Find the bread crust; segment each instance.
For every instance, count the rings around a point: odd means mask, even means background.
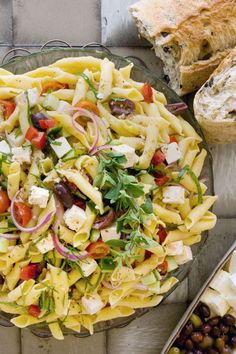
[[[236,0],[143,0],[138,3],[131,6],[130,10],[136,22],[140,32],[147,40],[151,41],[157,53],[164,62],[164,72],[171,77],[170,85],[175,89],[178,94],[183,95],[199,88],[202,84],[209,76],[220,62],[236,44]],[[171,56],[171,61],[167,61]]]
[[[200,89],[195,96],[194,103],[194,110],[195,116],[202,128],[206,138],[209,143],[215,143],[220,144],[236,142],[236,110],[235,112],[235,116],[230,119],[228,118],[224,118],[225,111],[223,111],[224,107],[224,103],[222,101],[222,113],[221,120],[217,119],[209,119],[209,111],[206,106],[203,107],[202,103],[202,99],[209,95],[207,91],[214,87],[222,90],[227,90],[226,86],[227,80],[231,80],[230,79],[229,69],[236,67],[236,46],[229,54],[221,63],[213,73],[205,84]],[[214,105],[214,99],[218,101],[218,97],[211,97],[213,101],[209,101],[209,105]],[[231,107],[233,111],[234,111],[234,107]],[[219,81],[221,85],[219,88]]]

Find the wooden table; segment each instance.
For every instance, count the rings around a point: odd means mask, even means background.
[[[236,153],[236,146],[232,145],[210,146],[214,161],[215,189],[220,199],[214,209],[219,218],[217,226],[211,232],[205,247],[192,267],[189,277],[168,299],[165,303],[129,325],[121,329],[115,329],[83,339],[79,339],[72,336],[68,337],[62,342],[51,339],[41,339],[36,337],[28,330],[20,330],[16,328],[0,328],[0,354],[88,354],[92,353],[101,354],[158,354],[184,311],[188,300],[192,299],[221,257],[234,241],[236,234],[236,192]],[[32,51],[37,51],[48,39],[59,38],[67,41],[73,45],[82,45],[92,41],[100,42],[110,47],[112,52],[122,55],[134,55],[143,59],[149,68],[155,72],[160,73],[160,65],[148,43],[138,38],[137,33],[127,10],[128,5],[135,1],[132,0],[12,0],[0,0],[0,59],[10,49],[18,47],[26,48]]]

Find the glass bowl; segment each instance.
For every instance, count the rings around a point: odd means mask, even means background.
[[[88,49],[60,48],[60,49],[53,48],[11,60],[8,64],[2,65],[3,68],[17,74],[21,74],[25,72],[30,71],[42,66],[46,66],[56,61],[65,57],[71,57],[92,56],[102,59],[106,57],[114,63],[117,69],[128,65],[131,61],[122,57],[98,50],[92,49]],[[152,72],[142,66],[134,65],[131,76],[135,80],[142,82],[148,82],[156,89],[164,93],[167,99],[168,103],[183,102],[173,90],[172,90]],[[189,122],[203,139],[202,146],[209,152],[202,172],[202,176],[207,179],[208,194],[213,194],[214,190],[213,179],[212,158],[200,127],[189,109],[182,117]],[[103,331],[114,328],[126,326],[133,320],[152,310],[151,309],[137,309],[135,313],[129,317],[119,318],[94,324],[94,333]],[[192,263],[200,251],[206,240],[209,233],[205,232],[200,243],[192,246],[193,256],[193,261],[183,265],[173,274],[179,279],[179,283],[163,296],[165,300],[187,276]],[[32,333],[40,337],[50,337],[51,333],[47,325],[38,324],[30,327]],[[10,320],[12,316],[0,311],[0,325],[5,326],[12,326]],[[82,328],[81,333],[76,333],[70,329],[63,328],[64,335],[71,334],[78,337],[85,337],[90,335],[88,331]]]

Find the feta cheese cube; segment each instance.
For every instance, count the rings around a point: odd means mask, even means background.
[[[9,154],[11,152],[9,144],[4,140],[1,140],[0,143],[0,153],[7,154]]]
[[[213,316],[215,315],[224,316],[227,312],[229,310],[229,306],[225,299],[216,291],[212,289],[208,288],[204,293],[201,298],[200,300],[208,305],[211,311]]]
[[[59,158],[63,157],[65,154],[72,150],[72,148],[65,137],[61,137],[59,138],[54,140],[53,143],[50,144],[52,149],[53,149],[58,157]]]
[[[229,267],[229,271],[231,274],[236,273],[236,249],[232,254],[231,259],[230,257]]]
[[[37,104],[39,104],[40,98],[40,94],[37,88],[27,89],[29,103],[30,107],[32,107],[36,105]]]
[[[229,275],[229,280],[231,288],[235,293],[236,291],[236,273],[232,274]]]
[[[170,164],[177,161],[182,158],[182,154],[180,150],[179,146],[176,142],[172,142],[174,143],[167,144],[163,146],[162,147],[161,149],[163,153],[165,156],[167,163]]]
[[[49,196],[49,190],[40,187],[34,186],[32,186],[30,190],[29,203],[32,205],[37,205],[41,208],[46,208],[48,202]]]
[[[101,235],[102,239],[104,242],[115,239],[120,239],[121,233],[119,232],[117,232],[117,228],[116,224],[108,228],[101,230]]]
[[[24,104],[29,102],[30,107],[36,106],[35,105],[40,103],[40,94],[37,88],[33,88],[31,89],[26,90],[26,94],[25,92],[23,92],[17,96],[15,100],[17,104],[22,103]],[[28,99],[27,101],[27,97],[28,95]]]
[[[163,188],[163,202],[169,204],[184,204],[185,198],[185,190],[183,187],[179,186],[169,186]]]
[[[81,208],[75,205],[73,205],[69,210],[68,208],[64,214],[64,219],[66,224],[71,230],[78,231],[85,221],[87,217],[85,211]]]
[[[193,258],[192,252],[190,247],[188,246],[183,246],[183,253],[179,255],[174,256],[174,258],[177,264],[180,265],[184,264],[192,260]]]
[[[48,252],[53,249],[54,249],[54,246],[51,234],[50,234],[45,238],[41,239],[40,241],[36,243],[36,246],[40,252],[40,253],[44,254]]]
[[[18,132],[20,131],[17,129],[13,130],[9,135],[8,133],[8,138],[9,142],[12,142],[12,145],[16,146],[14,147],[21,146],[24,142],[25,138],[23,134]]]
[[[127,168],[132,167],[137,163],[139,159],[135,152],[135,149],[126,144],[122,144],[120,145],[114,146],[112,147],[113,151],[117,152],[124,155],[126,157],[127,161],[123,164],[124,168]]]
[[[232,290],[230,282],[229,273],[223,270],[219,270],[214,277],[209,286],[213,289],[217,291],[222,295],[224,296],[228,296],[232,294]]]
[[[26,163],[31,163],[31,155],[32,151],[30,147],[25,147],[19,146],[21,147],[14,147],[12,148],[12,152],[13,156],[12,157],[13,161],[19,162],[21,164],[25,162]]]
[[[92,258],[87,258],[84,260],[79,262],[80,267],[83,273],[82,276],[87,277],[90,275],[97,269],[98,265],[96,261]]]
[[[71,114],[72,114],[73,110],[73,106],[67,102],[62,100],[61,99],[57,108],[57,111],[62,113]]]
[[[174,256],[183,254],[184,250],[184,248],[183,241],[179,240],[181,241],[170,242],[172,243],[167,244],[165,248],[166,252],[166,254],[170,256]]]
[[[93,296],[89,297],[83,296],[81,300],[82,302],[82,308],[83,306],[84,313],[92,315],[96,313],[102,309],[105,305],[98,294],[94,294]]]

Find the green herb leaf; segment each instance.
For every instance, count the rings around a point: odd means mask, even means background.
[[[148,198],[145,202],[145,203],[141,205],[141,207],[145,213],[150,214],[153,212],[153,207],[152,202],[150,198]]]
[[[127,241],[119,239],[112,239],[114,240],[110,240],[105,242],[108,246],[113,247],[125,247],[127,243]]]
[[[111,257],[104,257],[99,263],[99,265],[102,271],[105,272],[113,271],[116,267],[116,263],[114,261]]]
[[[193,171],[189,166],[190,165],[185,165],[181,171],[180,171],[178,176],[177,177],[174,181],[177,183],[179,183],[185,174],[186,173],[191,177],[196,186],[198,194],[198,204],[202,204],[203,202],[203,196],[201,186],[198,178]]]
[[[95,87],[92,82],[86,74],[82,73],[81,72],[80,76],[83,77],[83,78],[89,86],[91,91],[93,92],[96,98],[97,98],[98,92],[96,88]]]

